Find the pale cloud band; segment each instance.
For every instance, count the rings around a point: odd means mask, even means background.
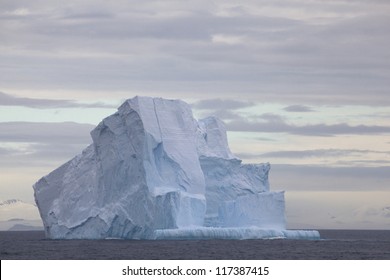
[[[89,104],[77,102],[72,100],[54,99],[29,98],[25,97],[17,97],[6,93],[0,92],[0,106],[20,106],[25,107],[45,109],[52,108],[112,108],[113,106],[108,104],[100,103],[91,103]]]

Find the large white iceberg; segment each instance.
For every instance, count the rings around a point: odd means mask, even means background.
[[[146,97],[136,97],[123,103],[116,113],[104,119],[91,133],[93,141],[82,153],[41,179],[34,185],[35,197],[44,225],[47,238],[59,239],[81,239],[123,238],[128,239],[216,238],[244,239],[249,238],[320,238],[317,231],[285,231],[285,205],[283,192],[270,192],[268,180],[269,164],[242,164],[240,159],[234,156],[229,149],[224,125],[219,119],[211,117],[198,121],[194,119],[189,105],[179,100],[170,100]]]

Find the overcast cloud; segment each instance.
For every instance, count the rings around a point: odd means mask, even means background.
[[[70,100],[52,99],[30,98],[22,97],[18,97],[4,93],[0,92],[0,106],[20,106],[25,107],[46,109],[49,108],[112,108],[114,106],[101,103],[97,103],[85,104]]]
[[[390,172],[390,167],[386,166],[380,167],[337,167],[318,165],[300,165],[278,164],[271,164],[270,181],[274,189],[282,189],[294,191],[298,190],[305,191],[319,191],[323,190],[334,191],[377,191],[381,190],[386,191],[390,191],[390,179],[388,175]],[[344,199],[348,200],[348,196]]]
[[[48,123],[26,122],[0,122],[0,142],[32,143],[47,143],[60,145],[61,144],[82,144],[93,143],[89,133],[94,127],[93,125],[68,122],[60,123]]]
[[[197,93],[202,96],[236,97],[239,91],[241,97],[267,101],[274,100],[308,101],[313,103],[326,101],[336,104],[358,104],[389,105],[388,91],[390,80],[389,46],[390,3],[383,1],[254,1],[242,1],[238,4],[232,1],[108,1],[68,1],[54,5],[52,1],[8,1],[1,2],[0,22],[1,26],[0,35],[2,39],[0,77],[3,87],[7,89],[64,89],[115,90],[179,92],[184,96]]]
[[[231,110],[245,108],[250,107],[256,105],[252,102],[235,100],[227,99],[205,99],[207,100],[202,100],[195,103],[191,106],[195,109],[206,110],[214,110],[217,108],[222,108],[225,110]]]
[[[284,108],[284,110],[288,112],[313,112],[314,110],[308,106],[302,105],[291,105]]]
[[[283,151],[269,152],[261,154],[260,156],[264,157],[279,158],[277,157],[286,158],[294,158],[317,157],[345,157],[345,156],[358,154],[359,155],[364,155],[370,153],[376,153],[388,155],[390,156],[390,152],[375,151],[369,150],[353,150],[331,149],[320,149],[318,150],[312,150],[290,151]]]
[[[13,168],[20,169],[31,167],[48,166],[55,168],[69,160],[78,154],[92,142],[90,131],[95,127],[88,124],[82,124],[70,122],[58,123],[18,122],[0,122],[0,168],[5,169]]]
[[[390,126],[366,125],[361,125],[353,126],[346,123],[334,124],[330,125],[326,124],[311,124],[299,126],[297,125],[287,123],[282,121],[276,122],[271,121],[267,122],[232,121],[226,125],[227,129],[232,131],[255,132],[289,133],[297,135],[316,136],[320,136],[351,135],[355,135],[372,134],[370,135],[386,134],[390,134]]]

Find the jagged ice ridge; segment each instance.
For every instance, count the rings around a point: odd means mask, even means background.
[[[74,239],[78,238],[95,239],[110,238],[143,239],[226,238],[236,239],[259,238],[319,238],[318,231],[285,231],[285,209],[284,192],[271,192],[268,180],[269,164],[244,164],[232,154],[229,148],[224,124],[216,117],[209,117],[198,121],[194,119],[190,106],[183,101],[144,97],[135,97],[124,102],[114,114],[104,119],[91,133],[93,143],[85,149],[82,153],[42,178],[34,186],[35,199],[41,215],[47,237],[57,239]]]

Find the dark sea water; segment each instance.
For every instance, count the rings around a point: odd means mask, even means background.
[[[283,240],[279,239],[269,240],[152,240],[53,240],[45,239],[44,232],[38,231],[6,231],[0,232],[0,259],[93,259],[114,259],[118,260],[125,259],[173,259],[177,260],[202,259],[211,260],[234,259],[263,259],[278,260],[282,259],[289,260],[332,260],[336,259],[353,260],[359,259],[390,260],[390,231],[384,230],[320,230],[322,240]]]

